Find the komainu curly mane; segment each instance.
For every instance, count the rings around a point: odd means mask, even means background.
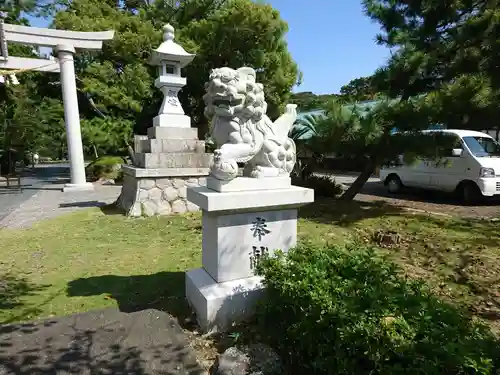
[[[234,105],[231,116],[241,124],[245,126],[253,133],[256,129],[263,133],[272,132],[272,123],[266,114],[267,110],[267,103],[265,99],[263,85],[255,82],[255,73],[253,69],[249,71],[244,68],[236,70],[228,68],[219,68],[212,71],[209,77],[209,81],[205,86],[207,92],[203,98],[206,106],[204,112],[206,117],[210,119],[217,117],[216,110],[217,105],[225,96],[229,101],[229,106]]]
[[[288,105],[287,112],[274,123],[266,116],[267,106],[264,94],[264,88],[262,84],[256,82],[256,72],[251,68],[244,67],[236,70],[226,67],[212,70],[205,87],[206,93],[203,98],[206,105],[205,110],[206,117],[212,121],[212,128],[211,135],[216,144],[221,147],[215,152],[214,165],[210,172],[218,179],[232,179],[237,168],[236,162],[248,163],[252,177],[275,175],[289,174],[295,162],[295,144],[286,136],[296,118],[295,105]]]

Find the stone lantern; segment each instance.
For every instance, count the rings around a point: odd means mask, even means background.
[[[154,85],[162,91],[164,98],[158,114],[153,120],[153,125],[147,129],[147,135],[134,135],[134,164],[121,166],[124,176],[121,194],[116,204],[131,217],[166,215],[195,211],[200,208],[186,200],[187,186],[205,184],[213,154],[205,153],[205,142],[198,139],[198,129],[191,127],[191,118],[186,115],[177,96],[182,87],[186,85],[186,78],[181,77],[181,69],[191,62],[195,55],[187,53],[181,46],[174,42],[174,27],[166,24],[163,28],[163,42],[157,49],[153,50],[149,62],[153,66],[158,67],[158,76]]]
[[[187,53],[182,46],[174,42],[174,28],[168,24],[163,27],[163,43],[156,49],[152,53],[149,64],[158,67],[158,77],[155,81],[155,86],[162,91],[164,98],[158,114],[153,120],[153,126],[168,127],[191,127],[191,122],[190,117],[186,116],[178,97],[178,93],[182,87],[186,85],[186,78],[181,76],[181,69],[190,63],[196,55]]]

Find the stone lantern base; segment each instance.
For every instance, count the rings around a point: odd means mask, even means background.
[[[118,207],[124,210],[128,216],[136,217],[145,216],[165,215],[196,211],[200,208],[187,200],[187,186],[205,185],[212,154],[205,153],[205,142],[198,140],[197,129],[184,127],[167,127],[155,126],[148,129],[148,137],[136,136],[135,149],[136,166],[123,166],[124,179],[122,190],[117,202]]]

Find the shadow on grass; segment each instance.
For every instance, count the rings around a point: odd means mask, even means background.
[[[116,202],[115,203],[107,204],[100,206],[101,211],[106,215],[119,215],[124,216],[125,214],[124,210],[119,207],[118,206]]]
[[[107,215],[124,215],[124,211],[122,210],[114,203],[109,204],[109,203],[94,200],[92,201],[75,202],[67,203],[62,203],[58,206],[61,208],[75,208],[73,207],[82,208],[92,208],[96,207],[100,208],[101,212]]]
[[[382,201],[376,202],[364,202],[352,201],[348,202],[327,198],[318,198],[312,203],[302,207],[299,210],[299,216],[305,219],[324,224],[333,224],[341,226],[348,226],[364,219],[374,218],[391,215],[394,216],[408,213],[405,209]]]
[[[0,311],[4,310],[5,311],[11,310],[22,311],[18,315],[9,317],[6,319],[0,322],[0,324],[7,323],[16,320],[22,320],[29,316],[38,314],[40,309],[36,306],[27,305],[23,298],[34,295],[45,288],[45,286],[32,284],[26,278],[20,277],[7,273],[8,274],[0,274]]]
[[[173,291],[178,291],[185,275],[180,272],[130,278],[111,276],[75,280],[69,287],[76,295],[111,294],[119,301],[120,306],[126,313],[118,311],[114,308],[46,320],[39,323],[10,324],[0,325],[0,374],[15,375],[93,374],[98,375],[110,374],[117,375],[174,375],[181,374],[200,375],[204,373],[197,363],[192,350],[186,342],[184,333],[172,320],[171,316],[153,308],[164,306],[166,311],[180,314],[183,309],[177,300],[181,294],[167,296]],[[42,288],[30,284],[27,280],[9,275],[1,275],[0,280],[0,309],[22,309],[23,315],[10,318],[6,321],[22,320],[37,313],[36,307],[23,305],[23,298],[36,292]],[[40,304],[46,304],[47,300]]]
[[[89,296],[104,295],[117,301],[120,311],[129,313],[149,309],[155,309],[164,311],[177,318],[180,324],[184,324],[189,321],[191,313],[185,298],[185,272],[161,272],[150,275],[118,276],[114,275],[107,275],[76,279],[68,283],[67,290],[67,295],[71,297],[80,296]]]
[[[58,206],[61,208],[74,208],[72,207],[85,208],[102,207],[108,204],[104,203],[106,202],[102,202],[93,200],[93,201],[74,202],[68,203],[62,203]]]

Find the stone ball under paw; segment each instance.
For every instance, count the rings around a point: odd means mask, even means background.
[[[231,180],[237,177],[238,173],[238,166],[236,160],[229,160],[213,164],[210,169],[211,174],[216,178],[220,180]]]

